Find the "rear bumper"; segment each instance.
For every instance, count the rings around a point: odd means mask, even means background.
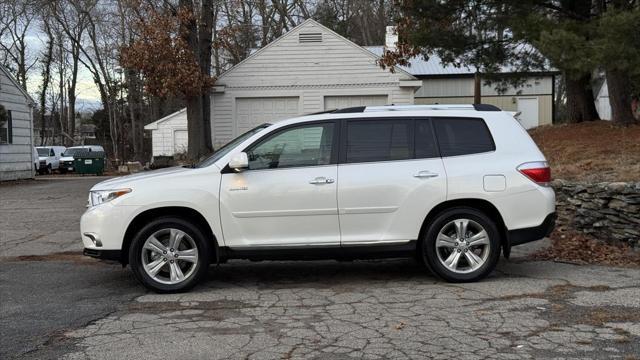
[[[542,223],[538,226],[527,228],[512,230],[508,231],[509,241],[511,246],[515,246],[538,240],[542,239],[550,234],[553,230],[555,226],[556,217],[557,217],[555,212],[548,215],[547,216]]]
[[[112,260],[116,261],[121,262],[121,250],[100,250],[85,248],[83,252],[84,255],[95,258],[105,260]]]

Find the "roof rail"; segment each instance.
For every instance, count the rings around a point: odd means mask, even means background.
[[[432,105],[396,105],[374,106],[367,106],[364,110],[364,112],[393,111],[408,111],[431,110],[465,110],[488,111],[502,111],[501,109],[493,105],[485,104],[434,104]]]

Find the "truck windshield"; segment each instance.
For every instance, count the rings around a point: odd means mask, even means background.
[[[238,145],[250,137],[264,129],[272,125],[270,124],[266,123],[261,125],[246,132],[232,140],[217,150],[209,157],[194,166],[196,168],[201,168],[209,166],[214,163],[221,158]]]
[[[47,148],[37,148],[38,155],[44,157],[48,157],[49,155],[49,149]]]

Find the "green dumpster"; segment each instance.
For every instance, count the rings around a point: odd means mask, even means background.
[[[104,171],[105,163],[105,153],[97,151],[82,151],[74,154],[74,164],[75,172],[79,174],[91,174],[102,175]]]

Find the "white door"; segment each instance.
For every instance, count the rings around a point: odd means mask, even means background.
[[[235,116],[236,132],[237,136],[261,124],[294,117],[300,114],[299,109],[299,97],[269,97],[265,98],[236,98],[236,112]]]
[[[223,174],[220,193],[221,201],[221,217],[226,245],[230,247],[292,246],[329,245],[340,246],[340,236],[337,211],[337,169],[334,151],[335,130],[337,126],[333,121],[289,127],[267,135],[256,144],[250,146],[246,151],[249,158],[249,168],[243,172]]]
[[[419,230],[426,215],[434,206],[446,199],[446,177],[442,160],[439,156],[429,120],[415,120],[415,137],[413,129],[413,120],[391,119],[387,120],[348,120],[342,143],[343,149],[341,163],[338,168],[338,203],[342,245],[352,245],[374,243],[401,243],[417,239]]]
[[[174,137],[173,141],[174,145],[174,154],[187,152],[188,146],[188,131],[186,130],[175,130],[174,133]]]
[[[525,129],[530,129],[539,126],[538,101],[538,97],[517,97],[517,104],[518,110],[521,114],[517,118]]]
[[[325,96],[324,101],[324,110],[338,109],[361,106],[380,106],[388,104],[388,95],[356,95],[354,96]]]

